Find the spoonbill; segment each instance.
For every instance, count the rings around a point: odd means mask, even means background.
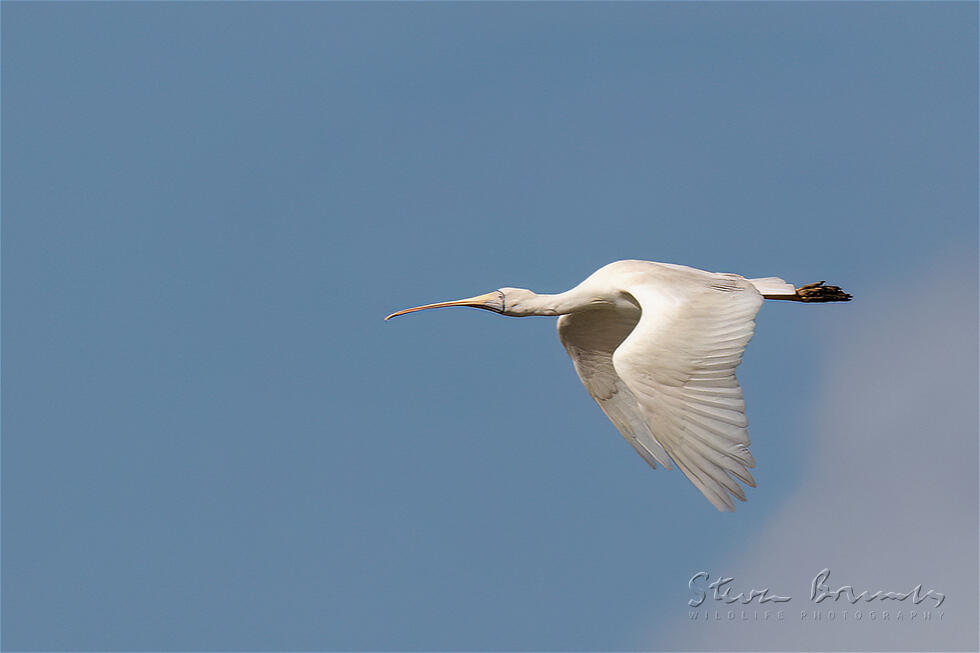
[[[753,487],[757,486],[749,468],[756,466],[749,445],[744,399],[735,372],[754,330],[754,318],[765,299],[804,302],[838,302],[851,300],[850,294],[821,282],[796,287],[777,277],[749,279],[731,273],[713,273],[681,265],[626,259],[603,266],[573,289],[557,294],[538,294],[526,289],[506,287],[475,297],[418,306],[393,313],[384,320],[413,312],[440,307],[475,307],[508,316],[557,316],[558,335],[586,389],[622,435],[651,467],[676,465],[719,511],[736,509],[732,498],[747,500],[740,483]]]

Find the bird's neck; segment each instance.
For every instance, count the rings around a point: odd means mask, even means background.
[[[522,309],[527,315],[542,316],[560,316],[589,308],[593,302],[576,288],[562,293],[554,294],[537,294],[521,301]]]

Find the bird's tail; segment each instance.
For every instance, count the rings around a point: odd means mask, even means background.
[[[826,286],[824,281],[808,284],[797,288],[782,279],[775,277],[748,279],[766,299],[807,302],[841,302],[851,300],[852,296],[837,286]]]

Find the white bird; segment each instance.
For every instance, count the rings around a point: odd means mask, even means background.
[[[465,306],[479,308],[510,316],[558,316],[558,334],[587,390],[617,429],[652,468],[677,466],[717,509],[734,511],[733,497],[745,502],[745,494],[738,481],[755,488],[755,480],[748,470],[756,465],[749,448],[744,399],[735,372],[754,329],[754,318],[764,299],[806,302],[848,301],[851,296],[837,287],[816,283],[797,288],[777,277],[750,279],[734,274],[708,272],[686,266],[628,259],[605,265],[570,291],[552,295],[538,294],[526,289],[506,288],[469,298],[420,306],[393,313],[384,319],[430,308]]]

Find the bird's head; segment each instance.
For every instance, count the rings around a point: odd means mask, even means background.
[[[486,294],[458,300],[429,304],[398,311],[387,316],[385,320],[410,313],[428,309],[448,307],[471,307],[483,309],[510,316],[523,316],[531,314],[530,300],[538,295],[529,290],[514,288],[502,288]]]

